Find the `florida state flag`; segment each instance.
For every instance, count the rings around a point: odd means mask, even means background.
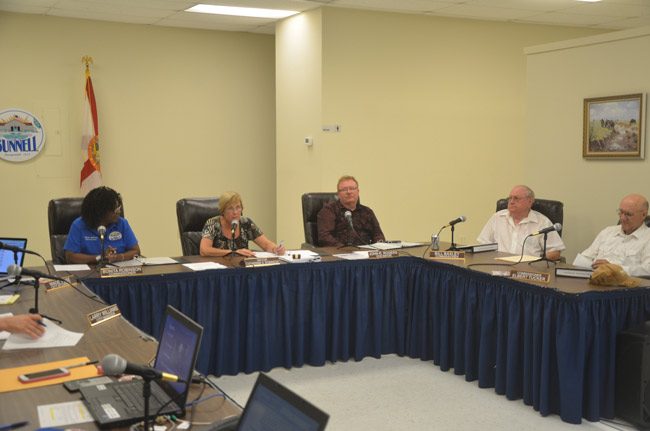
[[[99,145],[98,118],[95,97],[89,69],[87,65],[86,72],[83,130],[82,135],[82,158],[84,161],[80,176],[80,187],[83,195],[87,194],[90,190],[102,185],[102,180],[100,162]]]

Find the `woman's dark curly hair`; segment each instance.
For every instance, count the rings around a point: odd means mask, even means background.
[[[113,212],[122,205],[121,195],[111,188],[102,186],[92,190],[87,194],[83,200],[81,208],[81,217],[89,228],[94,229],[98,227],[107,214]]]

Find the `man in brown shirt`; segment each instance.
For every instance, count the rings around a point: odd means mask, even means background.
[[[359,189],[357,180],[351,176],[343,176],[338,180],[337,187],[338,200],[325,204],[317,216],[317,222],[319,246],[331,246],[358,245],[374,243],[386,240],[374,213],[369,207],[359,204]]]

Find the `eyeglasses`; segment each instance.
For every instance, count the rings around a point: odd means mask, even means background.
[[[243,207],[240,205],[236,205],[238,206],[234,206],[226,207],[224,211],[233,213],[237,212],[242,211]]]
[[[623,216],[627,218],[629,218],[635,215],[636,213],[637,212],[625,211],[623,210],[619,208],[618,210],[617,208],[617,213],[619,216]]]
[[[358,190],[358,186],[355,186],[351,187],[347,187],[338,189],[338,192],[347,192],[356,191]]]
[[[530,197],[526,196],[525,197],[513,196],[508,196],[506,199],[507,201],[518,202],[521,200],[527,199]]]

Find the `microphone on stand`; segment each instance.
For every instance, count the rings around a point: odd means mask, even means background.
[[[555,231],[557,231],[558,232],[562,230],[563,226],[559,223],[555,223],[554,225],[547,227],[536,232],[531,233],[530,236],[534,236],[538,235],[545,234]]]
[[[238,225],[240,223],[238,219],[236,219],[231,221],[231,251],[234,255],[236,252],[235,237],[235,233]]]
[[[8,244],[6,244],[0,241],[0,249],[11,251],[15,253],[24,253],[29,254],[36,255],[40,257],[40,254],[37,253],[27,249],[22,248]]]
[[[461,216],[449,222],[445,227],[448,227],[456,225],[458,223],[464,222],[468,219],[464,216]]]
[[[462,222],[466,221],[468,219],[464,216],[459,216],[459,217],[451,221],[445,226],[444,225],[442,229],[441,230],[445,228],[446,227],[451,227],[451,245],[448,250],[454,251],[457,250],[456,244],[454,239],[455,225]]]
[[[117,354],[108,354],[102,359],[101,363],[104,375],[111,376],[126,374],[138,375],[146,379],[154,380],[162,380],[183,383],[187,383],[178,376],[176,375],[160,371],[152,367],[132,363]]]
[[[355,231],[353,224],[351,211],[347,210],[346,212],[345,210],[344,216],[349,226],[352,231]]]
[[[106,227],[102,225],[100,225],[97,229],[100,239],[100,251],[101,249],[99,265],[103,265],[106,261],[105,250],[105,239]]]
[[[7,275],[11,277],[26,276],[30,276],[36,278],[43,278],[52,279],[64,282],[69,284],[69,281],[59,277],[34,270],[27,269],[19,266],[15,264],[12,264],[7,267]]]

